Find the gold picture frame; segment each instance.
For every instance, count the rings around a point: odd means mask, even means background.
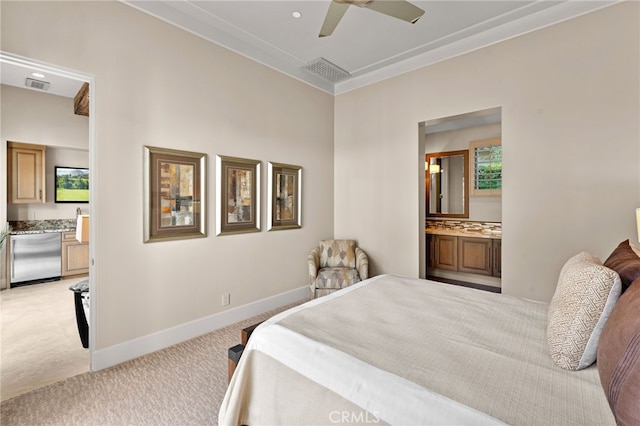
[[[255,160],[217,155],[216,159],[217,177],[217,189],[218,205],[216,217],[216,235],[247,233],[260,231],[260,184],[261,164],[260,160]]]
[[[267,219],[269,231],[301,228],[302,196],[302,167],[300,166],[273,162],[268,162],[268,196]]]
[[[144,146],[144,216],[144,229],[143,242],[149,242],[206,237],[206,205],[205,201],[206,187],[206,154],[194,152],[148,146]]]

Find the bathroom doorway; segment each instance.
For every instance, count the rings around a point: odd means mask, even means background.
[[[420,217],[424,218],[424,228],[420,230],[420,276],[441,281],[475,284],[499,291],[501,266],[502,200],[501,190],[502,178],[502,107],[494,107],[477,111],[427,120],[419,124],[420,134],[420,164],[424,164],[424,180],[420,182]],[[500,187],[492,191],[482,189],[492,187]]]

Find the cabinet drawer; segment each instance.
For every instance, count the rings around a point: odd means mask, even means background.
[[[62,235],[62,242],[78,242],[76,239],[76,232],[74,231],[72,232],[63,232]]]

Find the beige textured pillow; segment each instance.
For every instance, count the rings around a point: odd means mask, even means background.
[[[616,272],[604,266],[596,256],[583,252],[567,260],[561,271],[555,293],[549,305],[547,333],[547,340],[551,356],[556,365],[569,370],[577,370],[588,367],[596,360],[599,337],[606,321],[621,294],[622,284],[620,277]]]

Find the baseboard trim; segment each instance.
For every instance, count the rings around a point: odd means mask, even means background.
[[[304,286],[283,293],[196,320],[102,349],[93,351],[90,367],[91,371],[98,371],[151,353],[202,335],[263,313],[294,303],[302,301],[308,298],[308,287]]]

